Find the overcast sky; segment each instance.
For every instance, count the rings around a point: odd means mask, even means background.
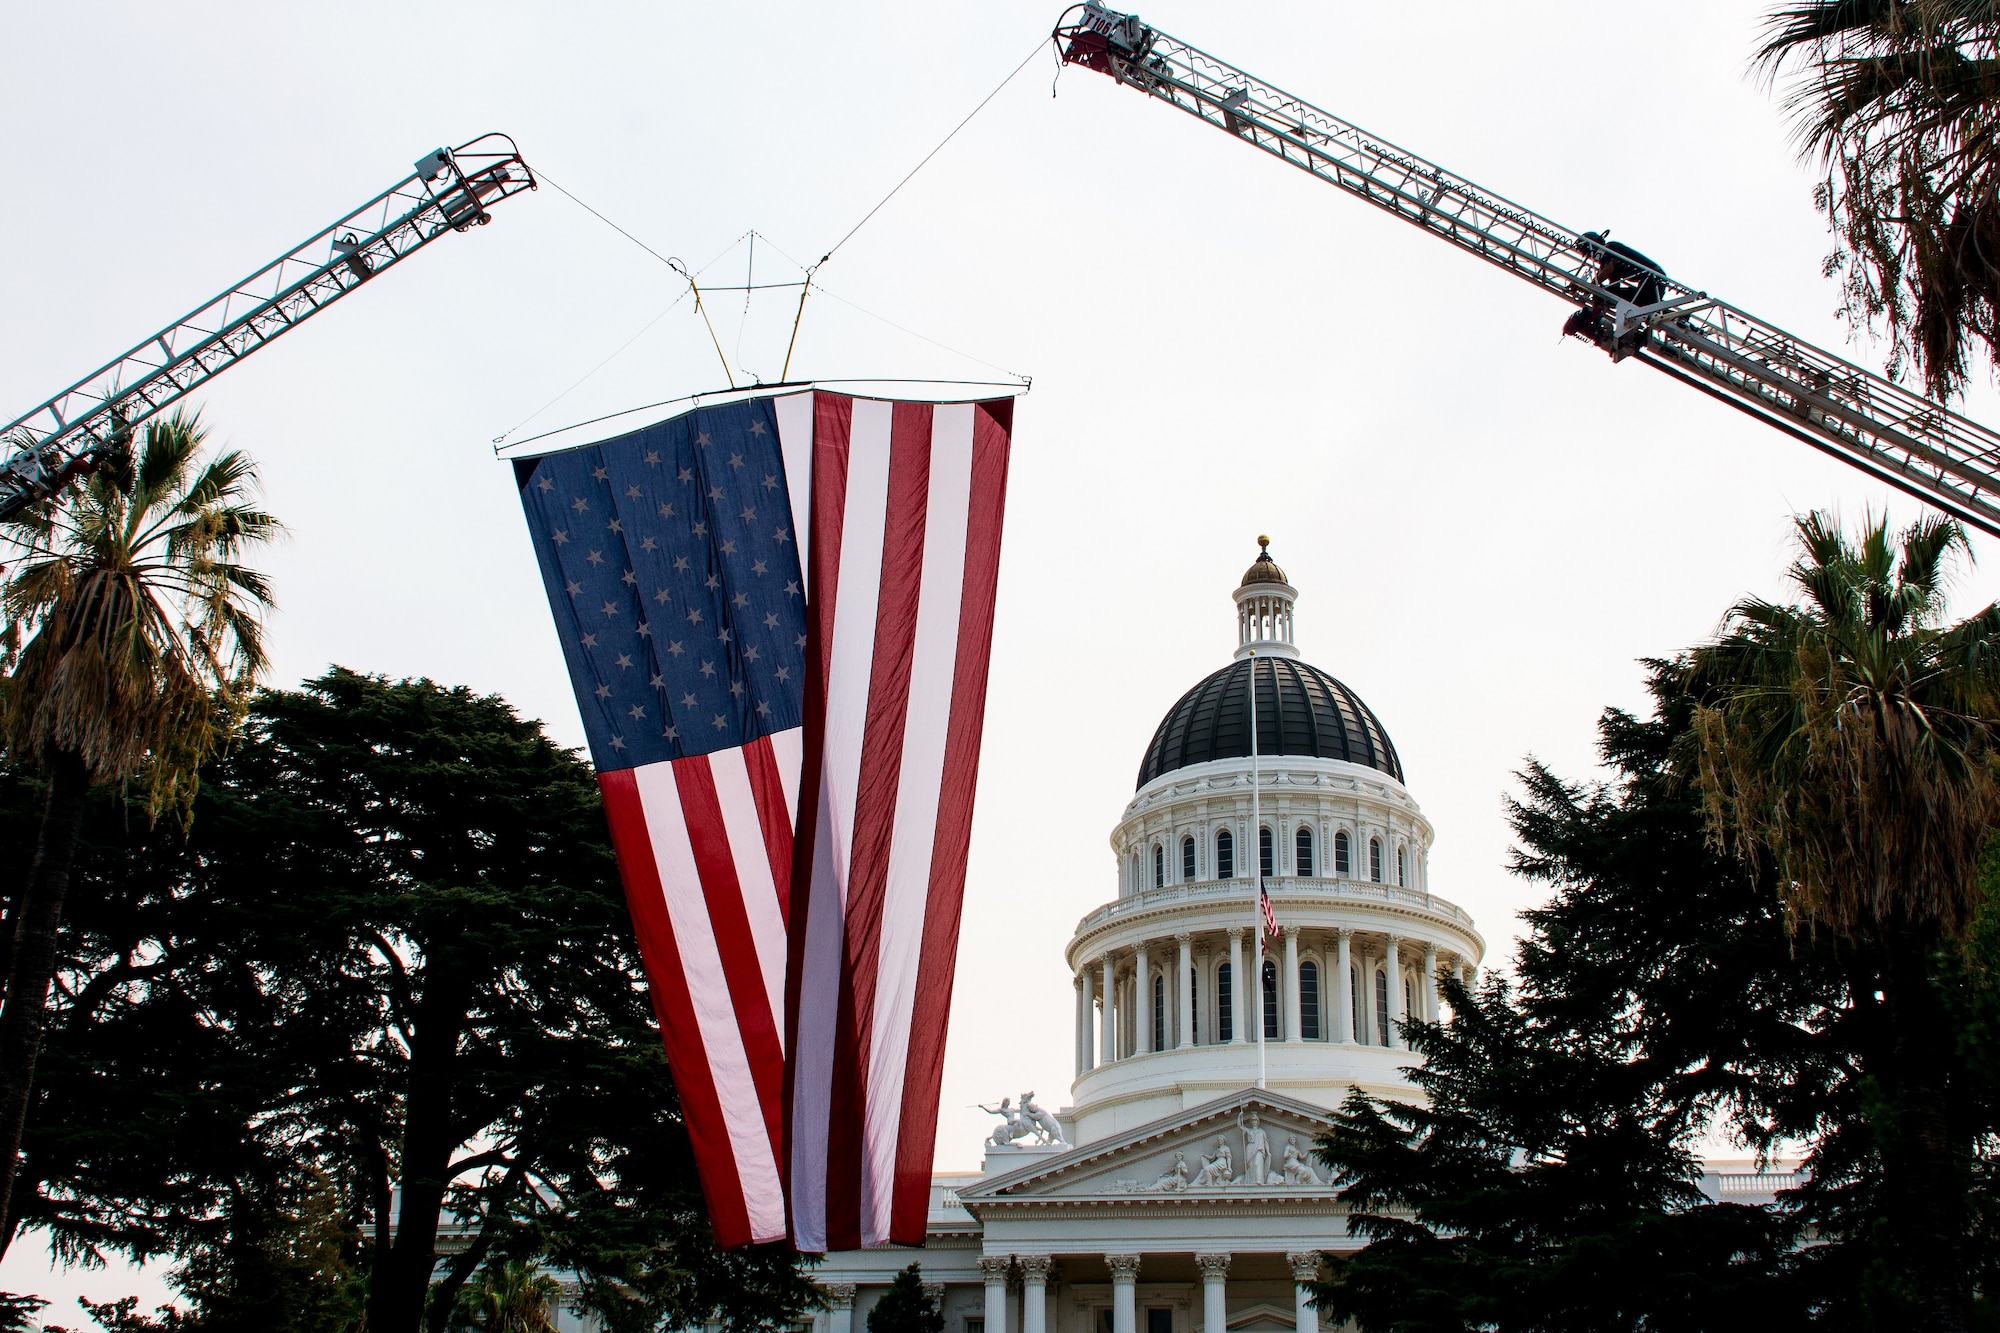
[[[1474,913],[1499,963],[1536,888],[1508,877],[1502,801],[1526,755],[1587,777],[1598,711],[1643,702],[1639,659],[1696,642],[1744,592],[1780,593],[1792,512],[1818,506],[1914,517],[1915,504],[1647,369],[1559,339],[1561,304],[1186,117],[1043,54],[828,264],[804,314],[793,377],[1034,377],[1019,407],[993,673],[938,1151],[940,1167],[975,1167],[987,1119],[970,1105],[1033,1088],[1047,1104],[1068,1102],[1073,990],[1060,953],[1077,918],[1116,892],[1108,840],[1159,716],[1234,648],[1229,594],[1264,531],[1298,588],[1299,646],[1373,705],[1400,748],[1411,789],[1436,827],[1432,886]],[[533,166],[661,251],[740,284],[756,229],[755,280],[784,281],[838,238],[1025,55],[1056,17],[1053,3],[929,4],[29,5],[6,5],[11,75],[1,86],[0,411],[14,417],[398,179],[425,150],[503,129]],[[440,243],[220,379],[198,396],[217,438],[253,452],[292,539],[266,559],[283,608],[273,623],[277,685],[342,666],[498,691],[569,744],[582,735],[511,485],[490,442],[723,384],[715,347],[685,301],[573,390],[683,291],[671,270],[547,187],[497,207],[491,226]],[[1829,244],[1774,100],[1748,73],[1756,5],[1233,3],[1162,0],[1146,20],[1561,222],[1611,230],[1683,279],[1829,347],[1845,345],[1820,261]],[[776,378],[794,310],[785,292],[714,298],[715,331],[736,372]],[[1966,582],[1965,607],[2000,590],[1990,568]],[[65,1285],[113,1295],[124,1275],[100,1273]],[[0,1284],[30,1290],[24,1244]],[[2000,420],[1983,388],[1970,410]]]

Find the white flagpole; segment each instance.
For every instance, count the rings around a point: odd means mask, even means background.
[[[1260,776],[1255,668],[1257,659],[1254,648],[1250,651],[1250,721],[1252,780],[1253,933],[1256,940],[1255,960],[1253,966],[1255,1009],[1253,1017],[1257,1039],[1259,1071],[1258,1088],[1263,1091],[1267,1085],[1264,1012],[1263,953],[1264,923],[1262,909],[1264,889],[1262,881],[1262,855],[1263,833],[1261,825]]]

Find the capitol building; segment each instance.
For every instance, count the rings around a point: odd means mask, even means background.
[[[1321,1255],[1356,1246],[1312,1144],[1351,1087],[1388,1097],[1413,1096],[1399,1027],[1406,1016],[1437,1017],[1441,973],[1472,979],[1486,947],[1467,912],[1431,890],[1428,857],[1433,838],[1384,723],[1340,680],[1301,659],[1294,642],[1295,589],[1264,547],[1233,593],[1238,638],[1233,660],[1188,690],[1163,718],[1139,762],[1136,790],[1112,833],[1116,894],[1079,920],[1065,950],[1075,988],[1074,1077],[1068,1107],[1006,1105],[979,1172],[936,1175],[925,1249],[833,1253],[814,1273],[827,1299],[813,1333],[861,1333],[868,1308],[899,1269],[917,1259],[951,1333],[1319,1333],[1307,1286],[1320,1274]],[[1264,932],[1250,857],[1258,857],[1279,933]]]

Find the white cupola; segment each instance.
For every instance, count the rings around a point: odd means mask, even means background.
[[[1234,655],[1239,660],[1250,656],[1299,658],[1294,641],[1294,607],[1298,594],[1268,552],[1269,536],[1259,535],[1260,553],[1233,594],[1238,613],[1239,645]]]

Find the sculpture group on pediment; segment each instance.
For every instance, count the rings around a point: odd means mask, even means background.
[[[1187,1151],[1174,1151],[1171,1165],[1154,1181],[1120,1180],[1117,1186],[1130,1193],[1183,1193],[1192,1189],[1293,1188],[1323,1187],[1325,1183],[1311,1160],[1309,1147],[1302,1147],[1297,1134],[1288,1134],[1274,1164],[1270,1133],[1255,1110],[1239,1114],[1237,1124],[1242,1141],[1241,1156],[1227,1134],[1216,1135],[1212,1149],[1198,1148],[1199,1169],[1190,1166]]]

